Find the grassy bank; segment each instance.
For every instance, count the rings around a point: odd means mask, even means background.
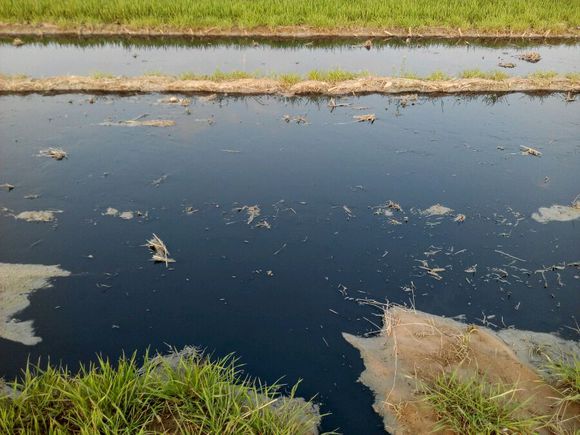
[[[225,29],[236,28],[251,29],[261,27],[274,28],[282,26],[307,26],[318,29],[410,29],[441,28],[483,31],[520,32],[527,31],[544,32],[549,30],[554,33],[573,31],[580,23],[580,9],[575,1],[549,0],[413,0],[364,0],[357,2],[346,0],[206,0],[139,0],[1,0],[0,5],[0,21],[8,23],[52,23],[64,26],[95,25],[125,25],[137,28],[206,29],[212,28]]]
[[[328,70],[312,70],[303,75],[295,73],[265,74],[258,71],[254,72],[235,70],[227,72],[217,70],[210,74],[199,74],[188,72],[175,76],[168,75],[158,71],[147,72],[144,76],[157,77],[171,77],[181,80],[206,80],[218,82],[231,81],[243,79],[269,79],[276,80],[289,87],[297,83],[309,80],[330,83],[339,83],[345,81],[371,77],[381,77],[366,71],[350,71],[339,69],[332,69]],[[470,69],[459,72],[455,77],[440,71],[436,71],[424,77],[408,70],[390,77],[395,78],[428,81],[446,81],[460,79],[478,79],[498,81],[504,81],[514,76],[500,70],[485,71],[478,69]],[[573,82],[580,81],[580,73],[571,73],[559,74],[554,71],[537,71],[520,78],[542,80],[567,79]],[[91,77],[97,79],[111,79],[116,77],[112,74],[104,72],[94,72]],[[26,78],[23,74],[15,77]]]
[[[276,95],[285,96],[308,95],[343,96],[357,94],[390,94],[413,93],[437,95],[484,93],[512,93],[516,92],[531,93],[565,93],[565,101],[574,101],[576,94],[580,93],[580,83],[574,75],[567,76],[531,77],[506,77],[502,74],[492,73],[477,73],[471,71],[468,78],[459,78],[448,80],[424,79],[401,77],[362,77],[356,80],[332,81],[336,78],[332,76],[318,75],[317,80],[300,80],[300,76],[291,74],[285,75],[264,77],[241,74],[220,74],[216,76],[197,76],[193,74],[185,74],[179,77],[156,74],[132,77],[115,76],[99,73],[92,76],[60,76],[37,78],[30,78],[19,76],[0,76],[0,94],[57,93],[74,93],[78,92],[91,93],[212,93],[226,95]]]
[[[135,357],[122,358],[114,364],[102,359],[97,364],[86,367],[74,375],[61,368],[50,367],[40,370],[26,369],[22,380],[11,385],[18,392],[10,397],[0,395],[0,434],[86,433],[121,434],[151,433],[243,434],[247,433],[276,434],[306,434],[316,427],[318,416],[310,412],[310,403],[280,397],[277,387],[264,387],[242,377],[232,358],[210,361],[193,354],[174,354],[170,361],[158,358],[145,358],[144,364],[138,364]]]

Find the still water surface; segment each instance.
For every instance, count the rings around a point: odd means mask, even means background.
[[[548,289],[534,270],[559,262],[580,260],[580,222],[539,224],[529,217],[538,207],[569,203],[580,191],[580,105],[565,103],[560,95],[537,99],[517,94],[501,97],[422,99],[403,108],[398,100],[377,95],[345,100],[353,105],[329,111],[326,99],[234,98],[207,100],[194,96],[190,108],[159,104],[160,95],[121,97],[75,95],[50,96],[0,96],[0,182],[17,186],[12,192],[0,191],[0,206],[15,211],[61,209],[56,225],[18,222],[5,212],[0,218],[0,262],[58,264],[74,274],[31,296],[31,306],[16,316],[21,320],[33,319],[43,342],[33,348],[0,339],[0,376],[16,376],[28,357],[48,356],[71,365],[94,358],[96,352],[115,357],[124,351],[196,344],[219,356],[235,351],[250,373],[270,383],[280,378],[291,384],[302,378],[301,394],[321,401],[326,431],[337,428],[347,434],[382,434],[381,419],[371,411],[372,394],[356,380],[363,367],[358,353],[341,338],[342,331],[360,334],[375,330],[380,321],[375,310],[352,299],[361,298],[408,304],[411,295],[402,288],[415,283],[417,309],[448,316],[465,314],[468,322],[478,323],[483,314],[494,315],[493,322],[539,331],[557,331],[569,338],[579,309],[580,272],[572,267],[560,272],[563,286],[548,272]],[[154,232],[166,242],[176,263],[170,268],[152,263],[144,242]],[[134,119],[146,113],[149,119],[175,119],[175,127],[162,128],[101,126],[102,121]],[[372,212],[388,200],[398,201],[404,212],[393,214],[400,226]],[[57,161],[37,156],[39,149],[59,145],[69,153],[69,160]],[[425,217],[419,212],[437,202],[455,210],[451,217]],[[103,215],[108,207],[148,213],[129,221]],[[418,259],[446,269],[440,282],[424,274]],[[250,225],[236,207],[258,204],[262,214]],[[375,124],[353,123],[352,115],[377,113]],[[520,145],[533,146],[544,153],[540,158],[519,154]],[[283,115],[305,115],[308,124],[286,123]],[[495,280],[494,267],[509,271],[508,284]],[[463,224],[452,221],[457,212],[467,215]],[[272,229],[256,228],[255,223],[266,219]],[[477,263],[475,276],[463,271]],[[522,258],[516,262],[495,250]],[[23,199],[28,194],[40,194],[38,200]],[[157,188],[152,181],[166,175]],[[187,206],[199,211],[188,215]]]
[[[438,70],[454,76],[466,69],[497,70],[500,62],[516,64],[515,68],[504,70],[510,75],[520,75],[549,70],[564,73],[578,71],[580,60],[578,45],[567,40],[539,46],[524,44],[520,41],[503,42],[426,40],[414,41],[376,39],[370,52],[360,46],[364,40],[257,41],[234,39],[198,39],[176,38],[102,40],[97,38],[83,39],[30,39],[25,46],[13,47],[9,38],[0,39],[0,74],[24,74],[34,77],[74,74],[89,75],[97,72],[130,76],[151,73],[178,74],[189,72],[200,74],[210,74],[217,70],[226,71],[240,70],[252,73],[294,73],[305,74],[312,70],[338,68],[350,71],[365,71],[378,75],[402,75],[411,73],[426,76]],[[526,51],[538,51],[543,59],[534,65],[516,58]]]

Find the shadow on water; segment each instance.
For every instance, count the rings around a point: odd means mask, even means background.
[[[540,207],[568,203],[580,192],[579,106],[556,95],[539,99],[519,94],[496,97],[418,99],[404,104],[400,98],[372,96],[339,100],[350,105],[329,111],[326,99],[250,97],[243,98],[193,97],[190,107],[160,104],[161,95],[116,97],[74,94],[45,97],[36,95],[0,97],[0,180],[17,186],[10,192],[0,190],[0,207],[13,211],[63,209],[55,224],[34,224],[15,220],[6,210],[0,216],[0,263],[59,264],[73,275],[31,295],[31,305],[15,318],[33,321],[42,342],[33,348],[0,339],[0,375],[15,377],[28,358],[49,357],[73,368],[100,353],[114,358],[124,352],[196,344],[219,356],[235,351],[249,373],[269,383],[281,378],[290,385],[303,378],[300,393],[307,397],[316,395],[328,415],[323,429],[340,428],[345,434],[382,433],[381,419],[371,410],[372,393],[356,381],[363,367],[358,353],[341,338],[341,331],[359,334],[376,331],[380,314],[356,300],[410,302],[405,287],[414,282],[418,309],[447,317],[465,314],[469,323],[493,314],[492,323],[539,331],[556,331],[570,339],[579,307],[577,292],[579,270],[572,268],[546,273],[547,285],[535,270],[563,262],[578,261],[579,221],[540,224],[529,217]],[[176,263],[170,269],[151,262],[148,250],[142,246],[154,232],[166,242]],[[102,122],[134,119],[147,114],[143,119],[172,119],[177,125],[166,128],[103,126]],[[60,146],[69,153],[69,160],[57,161],[37,156],[39,149]],[[103,215],[108,207],[147,213],[128,221]],[[455,210],[450,216],[428,217],[420,212],[438,202]],[[375,214],[375,207],[389,200],[397,201],[404,210],[389,216]],[[419,259],[445,269],[442,281],[425,275]],[[252,225],[237,207],[257,204],[262,212]],[[374,124],[354,123],[353,115],[376,113]],[[542,157],[521,155],[520,145],[541,149]],[[307,123],[284,122],[284,115],[305,117]],[[453,222],[457,212],[467,215],[464,223]],[[254,226],[265,219],[271,230]],[[464,272],[477,263],[476,274]],[[502,252],[523,259],[516,262]]]
[[[48,45],[54,44],[63,46],[70,45],[85,48],[104,46],[121,46],[126,48],[143,47],[157,47],[161,48],[170,47],[196,48],[215,45],[244,48],[254,47],[258,44],[271,48],[279,48],[283,49],[308,47],[312,49],[323,48],[337,48],[363,45],[367,38],[348,37],[344,38],[329,37],[305,38],[240,37],[214,36],[203,37],[195,36],[132,36],[128,35],[112,36],[93,36],[89,35],[67,36],[57,36],[45,35],[43,36],[21,36],[20,39],[29,44]],[[546,46],[578,46],[578,41],[573,38],[528,39],[524,38],[477,38],[461,39],[439,38],[418,38],[377,37],[371,38],[375,47],[404,47],[417,48],[435,45],[443,47],[466,46],[481,47],[498,49],[514,47],[524,49],[528,49]],[[7,36],[0,36],[0,43],[11,43],[14,38]]]

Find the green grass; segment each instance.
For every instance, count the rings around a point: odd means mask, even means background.
[[[431,81],[435,81],[450,80],[451,78],[448,74],[439,70],[436,70],[424,79]]]
[[[220,70],[216,70],[213,74],[203,77],[206,79],[216,81],[234,80],[241,79],[256,78],[261,75],[258,73],[250,73],[243,71],[236,70],[228,72],[224,72]]]
[[[292,73],[287,73],[285,74],[279,74],[278,76],[274,76],[274,78],[277,78],[284,86],[289,87],[301,81],[302,81],[302,76],[298,74]]]
[[[271,74],[265,74],[258,72],[233,71],[229,72],[225,72],[218,70],[211,74],[197,74],[188,72],[180,74],[178,78],[182,80],[201,80],[224,81],[242,79],[261,79],[259,78],[278,80],[285,86],[289,87],[303,80],[312,80],[323,81],[333,83],[368,76],[368,72],[351,72],[337,69],[331,70],[313,70],[304,75],[293,73]]]
[[[343,0],[148,0],[1,0],[0,5],[0,21],[26,23],[48,22],[73,27],[84,24],[118,24],[139,27],[169,27],[178,29],[201,28],[242,28],[288,26],[309,26],[328,29],[366,27],[373,28],[410,28],[440,27],[496,31],[520,31],[529,30],[558,32],[573,29],[580,24],[580,10],[577,0],[367,0],[357,2]]]
[[[420,80],[421,78],[419,75],[413,72],[408,70],[403,70],[398,76],[398,77],[407,79]]]
[[[259,72],[249,72],[236,70],[227,72],[217,70],[210,74],[199,74],[191,72],[187,72],[174,76],[158,71],[151,71],[143,74],[148,77],[163,77],[168,79],[191,80],[197,80],[226,81],[242,79],[266,79],[277,80],[284,86],[288,87],[305,80],[312,80],[333,83],[373,76],[368,71],[355,72],[338,69],[330,70],[311,70],[305,74],[289,73],[274,73],[266,74]],[[436,71],[426,76],[420,76],[412,71],[402,70],[394,75],[393,78],[402,78],[433,81],[440,81],[451,80],[455,78],[461,78],[465,79],[474,78],[500,81],[510,78],[510,75],[502,71],[484,71],[477,69],[461,71],[457,76],[451,76],[441,71]],[[525,78],[548,80],[559,78],[564,78],[575,82],[580,81],[580,73],[576,72],[561,74],[551,71],[537,71],[526,76]],[[26,75],[0,73],[0,79],[26,79]],[[94,72],[91,77],[96,79],[115,78],[112,74],[104,72]]]
[[[144,76],[155,77],[163,77],[166,75],[160,71],[154,70],[152,71],[148,71],[144,73]]]
[[[98,71],[91,73],[91,78],[96,79],[109,79],[114,77],[112,74],[104,72]]]
[[[434,430],[449,429],[455,433],[468,434],[532,433],[538,427],[542,425],[544,418],[538,417],[532,417],[522,418],[520,414],[525,403],[519,402],[515,397],[516,387],[507,387],[499,384],[493,385],[479,379],[473,378],[462,380],[455,374],[440,374],[432,385],[424,385],[427,402],[434,408],[439,420]]]
[[[261,78],[264,76],[259,73],[253,73],[242,71],[236,70],[228,72],[224,72],[218,69],[211,74],[197,74],[189,72],[183,73],[178,76],[179,79],[184,80],[201,80],[222,81],[242,79],[255,78]]]
[[[305,432],[304,407],[280,399],[278,386],[265,387],[242,376],[233,358],[229,357],[211,362],[196,355],[182,356],[175,365],[146,356],[143,364],[137,364],[135,354],[131,357],[121,357],[114,366],[109,360],[101,359],[95,364],[83,367],[78,374],[72,374],[65,369],[51,366],[41,370],[27,366],[21,380],[11,385],[20,393],[13,398],[0,396],[0,434],[61,434],[68,433],[91,434],[127,434],[182,433],[217,434],[296,434]],[[268,405],[274,402],[279,406],[275,409]]]
[[[563,396],[562,400],[566,402],[572,402],[580,405],[580,359],[573,356],[568,356],[556,361],[550,359],[547,368],[553,378],[555,387]]]
[[[25,74],[8,74],[0,73],[0,79],[6,80],[13,79],[25,79],[29,78],[29,76]]]
[[[565,74],[565,77],[571,81],[580,82],[580,72],[571,72],[573,73],[569,73]]]
[[[558,75],[558,73],[554,71],[537,71],[535,72],[530,74],[526,77],[533,79],[537,79],[548,80],[556,78]]]
[[[308,80],[322,81],[327,82],[333,83],[348,80],[352,80],[358,78],[370,76],[368,72],[352,72],[339,69],[334,69],[332,70],[312,70],[308,72],[306,76]]]
[[[492,80],[499,81],[504,80],[510,77],[507,73],[498,70],[486,72],[478,69],[473,69],[469,70],[462,71],[458,76],[465,79],[474,78]]]

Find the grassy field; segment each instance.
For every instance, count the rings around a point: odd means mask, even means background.
[[[27,367],[22,380],[10,385],[18,392],[14,397],[3,396],[0,389],[0,434],[55,434],[74,433],[89,434],[188,433],[211,434],[283,434],[292,435],[306,432],[318,418],[305,411],[311,406],[305,402],[294,402],[280,399],[277,387],[265,387],[244,378],[231,358],[212,361],[193,355],[181,356],[173,363],[155,358],[146,358],[143,364],[137,363],[135,355],[112,363],[102,359],[96,364],[84,368],[74,375],[62,368],[49,367],[40,371]]]
[[[550,31],[555,33],[573,30],[580,24],[580,8],[577,0],[363,0],[354,2],[349,0],[105,0],[0,0],[0,21],[8,23],[52,23],[72,27],[89,24],[120,24],[137,28],[144,27],[182,29],[216,28],[220,29],[292,26],[308,26],[319,29],[351,29],[360,28],[421,29],[437,27],[452,29],[487,31]]]

